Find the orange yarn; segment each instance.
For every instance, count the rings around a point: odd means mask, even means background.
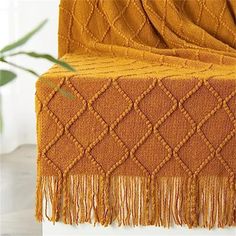
[[[118,225],[152,225],[169,227],[173,223],[190,227],[219,227],[232,226],[236,224],[236,94],[236,50],[235,3],[223,0],[218,1],[128,0],[72,0],[61,0],[60,7],[59,42],[59,53],[61,58],[76,68],[77,72],[69,72],[56,65],[40,77],[36,85],[36,98],[38,157],[38,170],[36,212],[36,218],[40,221],[45,217],[54,222],[61,220],[65,223],[74,224],[89,222],[106,226],[116,221]]]

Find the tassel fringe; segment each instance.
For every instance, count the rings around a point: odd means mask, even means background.
[[[54,223],[61,220],[65,223],[70,224],[76,224],[88,222],[95,224],[99,223],[106,226],[115,222],[120,226],[123,225],[135,226],[142,225],[151,225],[169,227],[174,224],[179,225],[186,225],[190,228],[199,226],[209,228],[231,226],[236,225],[236,198],[235,183],[232,179],[225,177],[214,177],[214,176],[194,178],[168,177],[163,177],[150,180],[148,177],[114,176],[107,180],[105,176],[93,175],[71,175],[64,181],[57,177],[53,176],[49,176],[39,177],[37,185],[36,208],[36,218],[39,222],[46,218]],[[61,187],[62,183],[67,186]]]

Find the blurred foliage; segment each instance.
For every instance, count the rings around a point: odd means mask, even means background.
[[[71,66],[62,60],[56,58],[51,55],[43,53],[32,52],[22,51],[15,51],[21,46],[22,46],[28,42],[37,32],[41,30],[43,26],[47,23],[48,20],[45,20],[42,22],[36,27],[31,31],[16,41],[4,47],[0,50],[0,62],[9,65],[12,69],[16,68],[27,72],[37,77],[40,75],[32,69],[25,66],[20,65],[16,64],[11,61],[11,58],[19,55],[23,55],[34,58],[39,59],[44,59],[56,64],[57,64],[66,69],[72,72],[76,70]],[[17,74],[10,69],[8,70],[4,69],[0,69],[0,87],[5,85],[16,79],[17,75]],[[73,95],[68,92],[66,92],[59,88],[59,92],[65,96],[73,99]],[[0,113],[0,133],[2,130],[2,121],[1,110]],[[53,85],[49,84],[50,87],[54,86],[55,87],[57,85]]]
[[[33,52],[19,51],[13,51],[15,50],[22,46],[30,40],[47,22],[47,20],[42,21],[38,26],[18,40],[4,47],[0,50],[0,62],[2,62],[11,66],[25,71],[34,75],[38,77],[39,75],[33,70],[27,67],[22,66],[14,63],[10,61],[10,58],[15,56],[22,55],[28,56],[30,57],[44,59],[59,65],[70,71],[75,71],[75,69],[71,66],[65,62],[52,56],[52,55]],[[9,70],[4,70],[0,69],[0,86],[2,86],[10,82],[16,78],[17,76],[13,71]]]

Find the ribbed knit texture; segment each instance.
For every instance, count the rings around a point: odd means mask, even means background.
[[[168,227],[175,224],[191,227],[221,227],[236,225],[236,52],[235,1],[215,0],[198,1],[150,0],[61,0],[60,6],[59,39],[59,56],[76,68],[77,72],[70,72],[56,65],[40,77],[36,85],[36,99],[38,158],[37,166],[36,215],[37,220],[47,219],[54,222],[59,221],[70,224],[89,222],[106,226],[114,222],[120,225],[152,225]]]

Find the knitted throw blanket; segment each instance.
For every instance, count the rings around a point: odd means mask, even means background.
[[[168,227],[175,224],[191,227],[221,227],[236,225],[236,32],[235,21],[236,1],[216,0],[179,1],[168,0],[61,0],[60,7],[59,36],[59,56],[76,68],[77,72],[70,72],[58,66],[54,66],[39,78],[36,85],[37,138],[38,145],[36,218],[40,221],[44,219],[72,224],[88,222],[106,226],[114,222],[119,225],[152,225]]]

